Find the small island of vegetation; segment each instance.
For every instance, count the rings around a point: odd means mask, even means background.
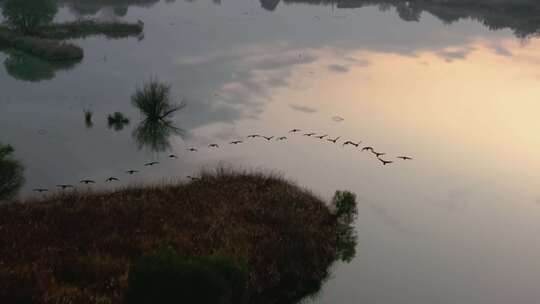
[[[0,303],[106,303],[115,304],[186,303],[208,304],[223,303],[295,303],[302,298],[317,291],[328,275],[330,266],[338,259],[349,261],[354,254],[355,241],[352,224],[357,212],[354,193],[337,191],[332,204],[326,203],[309,192],[279,177],[258,173],[242,173],[218,168],[215,172],[204,172],[191,183],[127,188],[110,192],[66,192],[41,199],[0,204]]]
[[[68,39],[84,38],[93,35],[104,35],[109,38],[118,38],[141,35],[143,30],[142,22],[135,23],[115,22],[101,22],[94,20],[82,20],[65,23],[52,23],[57,11],[56,1],[52,0],[7,0],[2,7],[2,13],[5,19],[5,24],[0,26],[0,48],[17,50],[48,61],[70,61],[81,60],[85,54],[79,46],[64,41]]]

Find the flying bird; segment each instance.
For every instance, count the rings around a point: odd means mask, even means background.
[[[268,136],[261,136],[268,141],[272,140],[274,137],[275,136],[266,137]]]
[[[352,145],[356,147],[358,147],[361,142],[361,141],[357,143],[355,143],[351,141],[347,141],[343,143],[343,146],[348,145]]]
[[[130,170],[126,171],[127,174],[134,175],[132,174],[137,173],[140,171],[136,170]]]
[[[95,181],[93,180],[88,179],[84,179],[80,181],[80,183],[87,184],[87,185],[90,184],[95,184]]]
[[[386,153],[382,153],[376,152],[372,150],[370,151],[378,158],[381,156],[386,155]]]
[[[189,148],[186,150],[193,152],[199,151],[195,148]]]
[[[276,139],[279,141],[286,140],[287,140],[287,137],[283,136]]]
[[[380,161],[381,161],[382,164],[385,165],[393,163],[393,161],[388,161],[378,158],[376,158]]]
[[[337,137],[334,139],[328,139],[326,140],[335,144],[340,138],[341,137]]]
[[[219,145],[217,144],[210,144],[209,147],[212,148],[219,148]]]
[[[367,146],[368,147],[364,147],[363,146],[362,151],[372,151],[373,152],[374,151],[373,147]]]
[[[315,138],[322,139],[323,139],[329,135],[322,135],[320,136],[315,136]]]
[[[35,192],[41,193],[45,192],[48,192],[48,189],[44,188],[37,188],[32,190]]]
[[[250,134],[252,135],[248,135],[247,138],[253,138],[262,137],[260,135],[254,134]]]
[[[156,161],[152,161],[154,162],[150,162],[143,165],[146,166],[153,166],[157,164],[158,164],[160,163]]]
[[[61,188],[63,190],[67,189],[68,188],[74,188],[74,186],[73,185],[65,184],[59,184],[61,185],[57,185],[56,187]]]
[[[413,158],[406,156],[399,156],[396,158],[400,159],[405,160],[412,160]]]
[[[168,158],[177,159],[178,159],[178,156],[173,154],[172,154],[168,156],[170,157]]]
[[[312,136],[316,134],[317,133],[310,132],[312,133],[305,133],[304,136]]]
[[[299,129],[295,129],[297,128],[290,130],[289,133],[296,133],[302,131]]]
[[[232,144],[236,144],[234,145],[239,144],[243,142],[240,140],[236,140],[238,141],[233,141],[229,143]]]
[[[106,182],[119,181],[119,179],[114,177],[110,177],[106,179]]]
[[[188,175],[187,178],[193,181],[198,180],[200,180],[200,178],[191,176]]]

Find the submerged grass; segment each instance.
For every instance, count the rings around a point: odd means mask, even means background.
[[[214,172],[202,172],[199,180],[190,183],[128,188],[112,192],[92,193],[76,193],[52,196],[43,200],[14,203],[0,206],[0,303],[96,303],[98,298],[103,303],[122,303],[125,292],[130,285],[130,276],[135,261],[162,248],[170,248],[183,257],[221,257],[240,267],[245,266],[247,270],[247,285],[245,299],[246,303],[291,303],[317,290],[328,274],[328,269],[337,257],[340,220],[323,201],[312,194],[279,177],[258,173],[242,173],[221,169]]]

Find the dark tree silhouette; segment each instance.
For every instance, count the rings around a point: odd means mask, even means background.
[[[51,23],[57,12],[56,2],[53,0],[9,0],[5,2],[2,14],[4,15],[9,26],[28,35],[35,34],[39,27]]]
[[[24,169],[20,163],[16,160],[12,158],[14,150],[10,145],[4,145],[0,144],[0,201],[12,198],[22,186],[24,183],[24,178],[23,173]]]

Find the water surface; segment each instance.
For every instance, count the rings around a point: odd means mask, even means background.
[[[98,37],[74,41],[86,50],[83,62],[59,67],[6,51],[0,52],[0,141],[15,146],[17,158],[24,164],[26,181],[20,196],[35,196],[31,190],[91,178],[99,181],[97,188],[183,179],[203,168],[222,164],[248,169],[262,169],[280,173],[328,200],[337,189],[349,189],[359,195],[358,242],[356,258],[349,264],[337,264],[320,294],[310,301],[317,303],[536,303],[540,293],[536,285],[540,278],[539,247],[540,213],[540,119],[540,40],[535,37],[538,28],[536,4],[525,1],[503,1],[473,6],[391,1],[192,1],[123,1],[111,7],[96,1],[66,1],[57,18],[63,20],[85,17],[145,21],[145,37],[115,40]],[[154,76],[170,83],[177,101],[184,100],[187,106],[174,117],[175,126],[184,132],[167,137],[169,145],[159,149],[132,136],[142,118],[129,101],[135,87]],[[343,140],[362,141],[396,162],[385,167],[370,154],[350,146],[342,147]],[[107,116],[118,110],[130,118],[130,124],[118,131],[107,126]],[[292,127],[340,138],[337,144],[288,132]],[[289,137],[284,141],[244,138],[251,133]],[[85,125],[84,110],[93,111],[93,127]],[[110,175],[122,180],[114,186],[103,182]],[[122,172],[131,168],[142,172],[131,177]],[[159,165],[144,169],[144,162],[161,161]],[[413,161],[398,161],[398,155],[413,156]],[[244,144],[228,145],[235,139],[245,140]],[[210,143],[219,143],[220,149],[206,148]],[[197,153],[185,150],[196,146]],[[167,158],[173,152],[179,159]]]

